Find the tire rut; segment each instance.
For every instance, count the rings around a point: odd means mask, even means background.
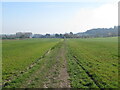
[[[102,87],[98,84],[98,83],[88,71],[82,66],[76,57],[77,56],[73,56],[73,57],[78,65],[83,69],[88,76],[89,77],[90,77],[93,82],[100,88]]]

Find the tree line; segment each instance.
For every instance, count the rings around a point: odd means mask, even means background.
[[[57,34],[52,34],[46,33],[45,35],[39,34],[32,34],[32,32],[18,32],[15,34],[11,34],[7,35],[9,34],[4,34],[0,35],[0,38],[3,39],[18,39],[33,38],[87,38],[102,37],[109,37],[120,36],[119,30],[120,32],[119,28],[120,30],[119,26],[114,26],[114,28],[99,28],[87,30],[86,32],[78,33],[74,34],[73,32],[65,33],[66,34],[61,34],[55,33]]]

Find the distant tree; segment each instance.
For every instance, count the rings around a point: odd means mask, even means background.
[[[65,33],[64,36],[65,38],[69,38],[70,37],[68,33]]]
[[[46,34],[45,37],[48,38],[50,37],[50,34]]]
[[[74,35],[71,31],[69,35],[70,38],[74,38]]]
[[[58,35],[61,37],[59,38],[63,38],[64,37],[63,34]]]
[[[71,33],[70,31],[70,35],[73,35],[72,31]]]
[[[58,38],[61,36],[59,34],[55,34],[55,37]]]

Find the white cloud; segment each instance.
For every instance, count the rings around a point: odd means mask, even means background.
[[[113,4],[114,3],[110,4],[106,4],[101,6],[97,8],[84,8],[80,9],[80,11],[75,14],[75,15],[72,19],[72,20],[67,23],[66,28],[68,31],[81,32],[85,31],[92,28],[107,28],[112,27],[116,25],[118,25],[118,7],[117,3]]]
[[[93,15],[94,19],[94,25],[96,21],[97,22],[99,22],[95,24],[100,27],[104,26],[102,27],[110,27],[118,24],[118,8],[117,4],[108,4],[101,6],[101,7],[94,10],[93,13],[94,17]]]

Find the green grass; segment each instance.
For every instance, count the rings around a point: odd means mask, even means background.
[[[43,88],[44,86],[44,82],[46,82],[47,78],[46,78],[50,73],[55,76],[57,74],[54,72],[55,73],[51,72],[51,68],[52,70],[56,64],[60,65],[60,63],[58,63],[56,59],[57,53],[58,52],[60,48],[62,43],[61,42],[63,41],[61,41],[58,43],[53,47],[52,48],[50,51],[50,53],[46,54],[44,57],[37,61],[36,65],[29,70],[22,74],[18,77],[14,78],[11,82],[7,82],[7,86],[4,87],[7,88]],[[58,66],[57,68],[59,68]]]
[[[116,37],[112,38],[101,38],[83,39],[69,39],[67,40],[68,50],[68,66],[71,79],[72,85],[74,87],[93,87],[94,84],[96,84],[96,86],[103,88],[117,88],[118,86],[118,41]],[[85,72],[89,73],[88,77],[92,77],[94,83],[91,84],[91,86],[86,86],[87,83],[90,82],[87,78],[86,80],[86,73],[81,73],[83,69],[79,66],[81,65],[83,67]],[[76,57],[76,58],[80,65],[76,64],[76,61],[74,57]],[[77,73],[75,77],[74,78],[75,72]],[[85,81],[84,84],[81,82]]]
[[[36,61],[39,57],[43,56],[46,52],[60,41],[60,39],[28,39],[24,40],[3,40],[2,45],[3,46],[2,49],[2,60],[3,64],[2,68],[3,74],[2,72],[3,76],[3,82],[6,78],[7,79],[13,75],[15,75],[19,74],[19,72],[24,70],[31,64]]]
[[[56,68],[53,66],[57,65],[56,69],[59,71],[59,67],[57,66],[61,66],[63,62],[62,59],[59,58],[61,60],[57,60],[58,55],[59,56],[60,52],[59,50],[65,45],[65,51],[67,52],[66,56],[65,54],[68,65],[67,65],[69,76],[71,77],[69,78],[71,85],[71,87],[76,88],[117,88],[118,86],[118,38],[116,37],[111,37],[107,38],[95,38],[75,39],[66,39],[64,42],[63,39],[36,39],[16,40],[3,40],[2,45],[2,59],[3,65],[2,70],[3,74],[2,79],[3,77],[3,82],[11,77],[12,77],[11,81],[7,80],[7,86],[5,87],[12,87],[25,88],[29,87],[30,88],[34,88],[38,87],[39,88],[44,87],[44,82],[48,81],[47,80],[48,75],[55,76],[59,76],[59,73],[55,72],[52,72],[53,68]],[[28,67],[35,62],[36,62],[36,65],[30,69],[21,74],[20,71],[24,71]],[[49,53],[45,54],[48,50],[52,50]],[[59,81],[60,80],[56,80],[52,82],[55,83]],[[40,59],[41,56],[45,56]],[[38,58],[40,60],[36,61]],[[11,76],[16,76],[14,78]],[[54,85],[50,83],[49,85]],[[20,75],[18,76],[15,75]]]

